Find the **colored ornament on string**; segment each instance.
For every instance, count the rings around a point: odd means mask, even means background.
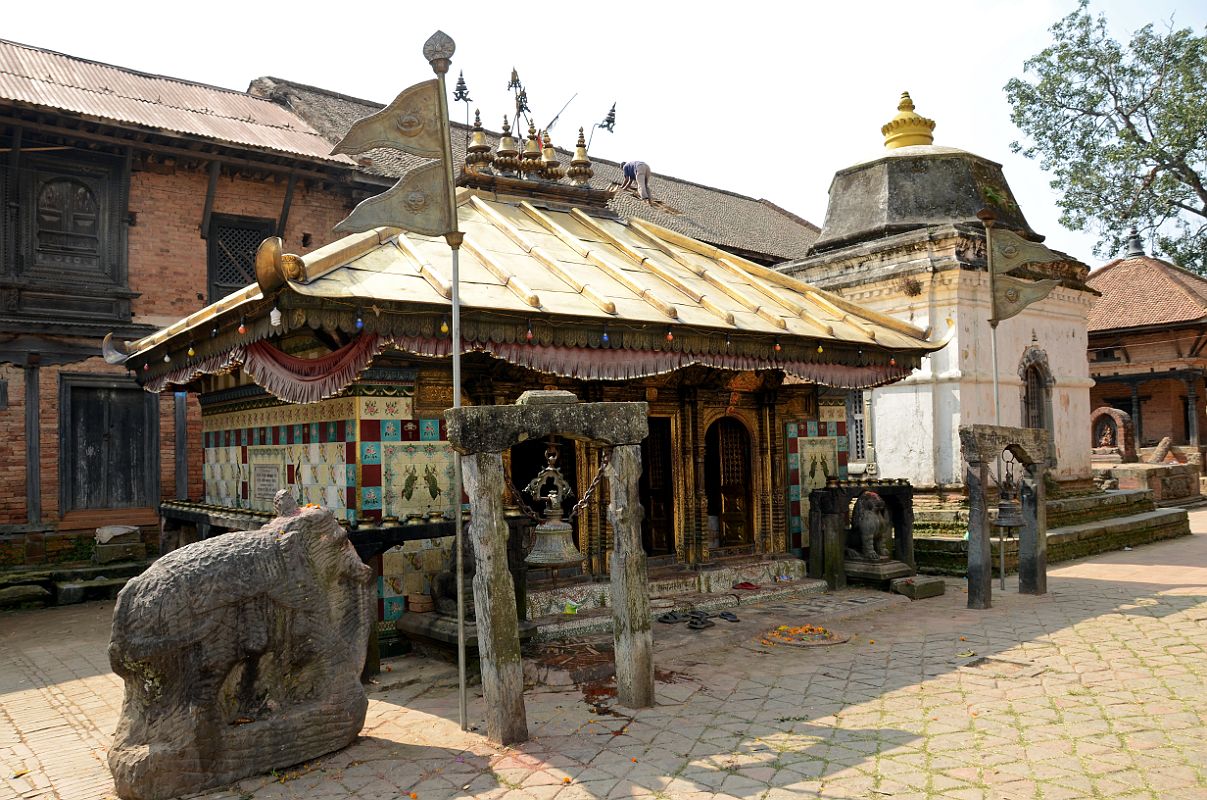
[[[190,358],[195,356],[195,351],[194,347],[190,345],[190,346],[187,351],[187,354]]]
[[[669,344],[669,342],[673,342],[674,338],[673,332],[668,328],[666,335],[666,340]]]
[[[243,335],[247,334],[247,328],[244,319],[241,318],[240,323],[237,329],[238,334]]]
[[[280,309],[274,305],[269,314],[270,325],[275,328],[281,326],[283,318]]]
[[[170,363],[171,359],[169,354],[165,353],[163,357],[163,361],[166,363]]]
[[[897,364],[895,357],[891,357],[893,358],[890,358],[890,366],[894,366],[894,368]]]
[[[605,325],[602,332],[601,341],[606,345],[609,341],[609,336],[607,326]]]
[[[440,332],[443,334],[448,334],[450,329],[447,319],[443,319],[440,326]]]
[[[817,353],[821,354],[822,353],[824,352],[824,349],[822,345],[818,345],[817,349]]]
[[[364,326],[364,323],[361,311],[358,309],[355,321],[355,326],[357,330],[362,330]]]

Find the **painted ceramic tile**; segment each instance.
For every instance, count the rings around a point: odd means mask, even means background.
[[[403,518],[409,514],[449,509],[452,502],[450,493],[453,476],[453,451],[447,442],[416,443],[383,444],[383,485],[385,496],[383,508],[386,514]]]
[[[436,441],[440,440],[440,419],[420,419],[420,441]]]

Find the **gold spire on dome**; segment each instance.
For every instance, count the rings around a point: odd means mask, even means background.
[[[537,177],[543,168],[541,148],[537,140],[537,133],[534,125],[530,120],[528,135],[520,166],[525,179],[533,179]]]
[[[520,167],[515,138],[511,136],[511,129],[506,117],[504,116],[499,147],[493,160],[493,168],[496,173],[506,176],[514,176]]]
[[[480,113],[475,109],[475,118],[470,140],[466,150],[465,164],[467,171],[476,173],[493,162],[490,153],[490,147],[487,141],[485,132],[480,121]]]
[[[594,173],[591,167],[591,162],[588,157],[584,129],[580,127],[574,155],[566,174],[573,186],[587,186]]]
[[[561,167],[557,157],[556,151],[546,130],[544,134],[544,147],[542,151],[542,176],[547,180],[555,182],[559,181],[565,175],[565,171]]]
[[[933,145],[933,133],[936,121],[920,116],[914,112],[915,106],[908,92],[903,92],[898,107],[898,114],[889,122],[882,127],[881,131],[885,138],[885,145],[887,149],[916,145]]]

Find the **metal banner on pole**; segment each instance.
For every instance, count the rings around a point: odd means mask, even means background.
[[[459,252],[464,236],[458,229],[450,127],[445,79],[455,50],[455,42],[441,31],[437,31],[424,44],[423,52],[437,76],[439,83],[439,121],[444,151],[443,155],[448,189],[446,196],[449,211],[450,229],[444,235],[451,251],[451,344],[453,408],[460,408],[462,391],[461,370],[461,334],[459,276]],[[462,730],[468,730],[463,546],[464,530],[462,503],[463,480],[461,458],[454,457],[454,472],[453,491],[455,531],[457,611],[457,643],[459,690],[459,722]]]

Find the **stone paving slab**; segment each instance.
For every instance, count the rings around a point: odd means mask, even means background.
[[[392,660],[373,692],[364,732],[356,744],[329,757],[201,795],[208,800],[289,800],[293,798],[557,798],[682,798],[686,800],[834,798],[1079,800],[1083,798],[1207,798],[1207,510],[1190,514],[1197,535],[1064,565],[1050,572],[1050,594],[1040,597],[995,592],[993,609],[970,612],[961,581],[950,581],[945,596],[910,603],[903,597],[858,590],[737,607],[740,623],[722,622],[702,632],[656,624],[659,706],[637,712],[615,706],[607,684],[527,693],[531,741],[514,748],[495,748],[474,731],[458,730],[454,667],[413,656]],[[121,683],[108,669],[106,650],[110,603],[0,614],[0,798],[107,798],[114,791],[103,762],[121,702]],[[846,644],[805,649],[761,644],[760,632],[776,624],[822,624],[852,636]],[[471,694],[470,720],[482,720],[481,696]]]

